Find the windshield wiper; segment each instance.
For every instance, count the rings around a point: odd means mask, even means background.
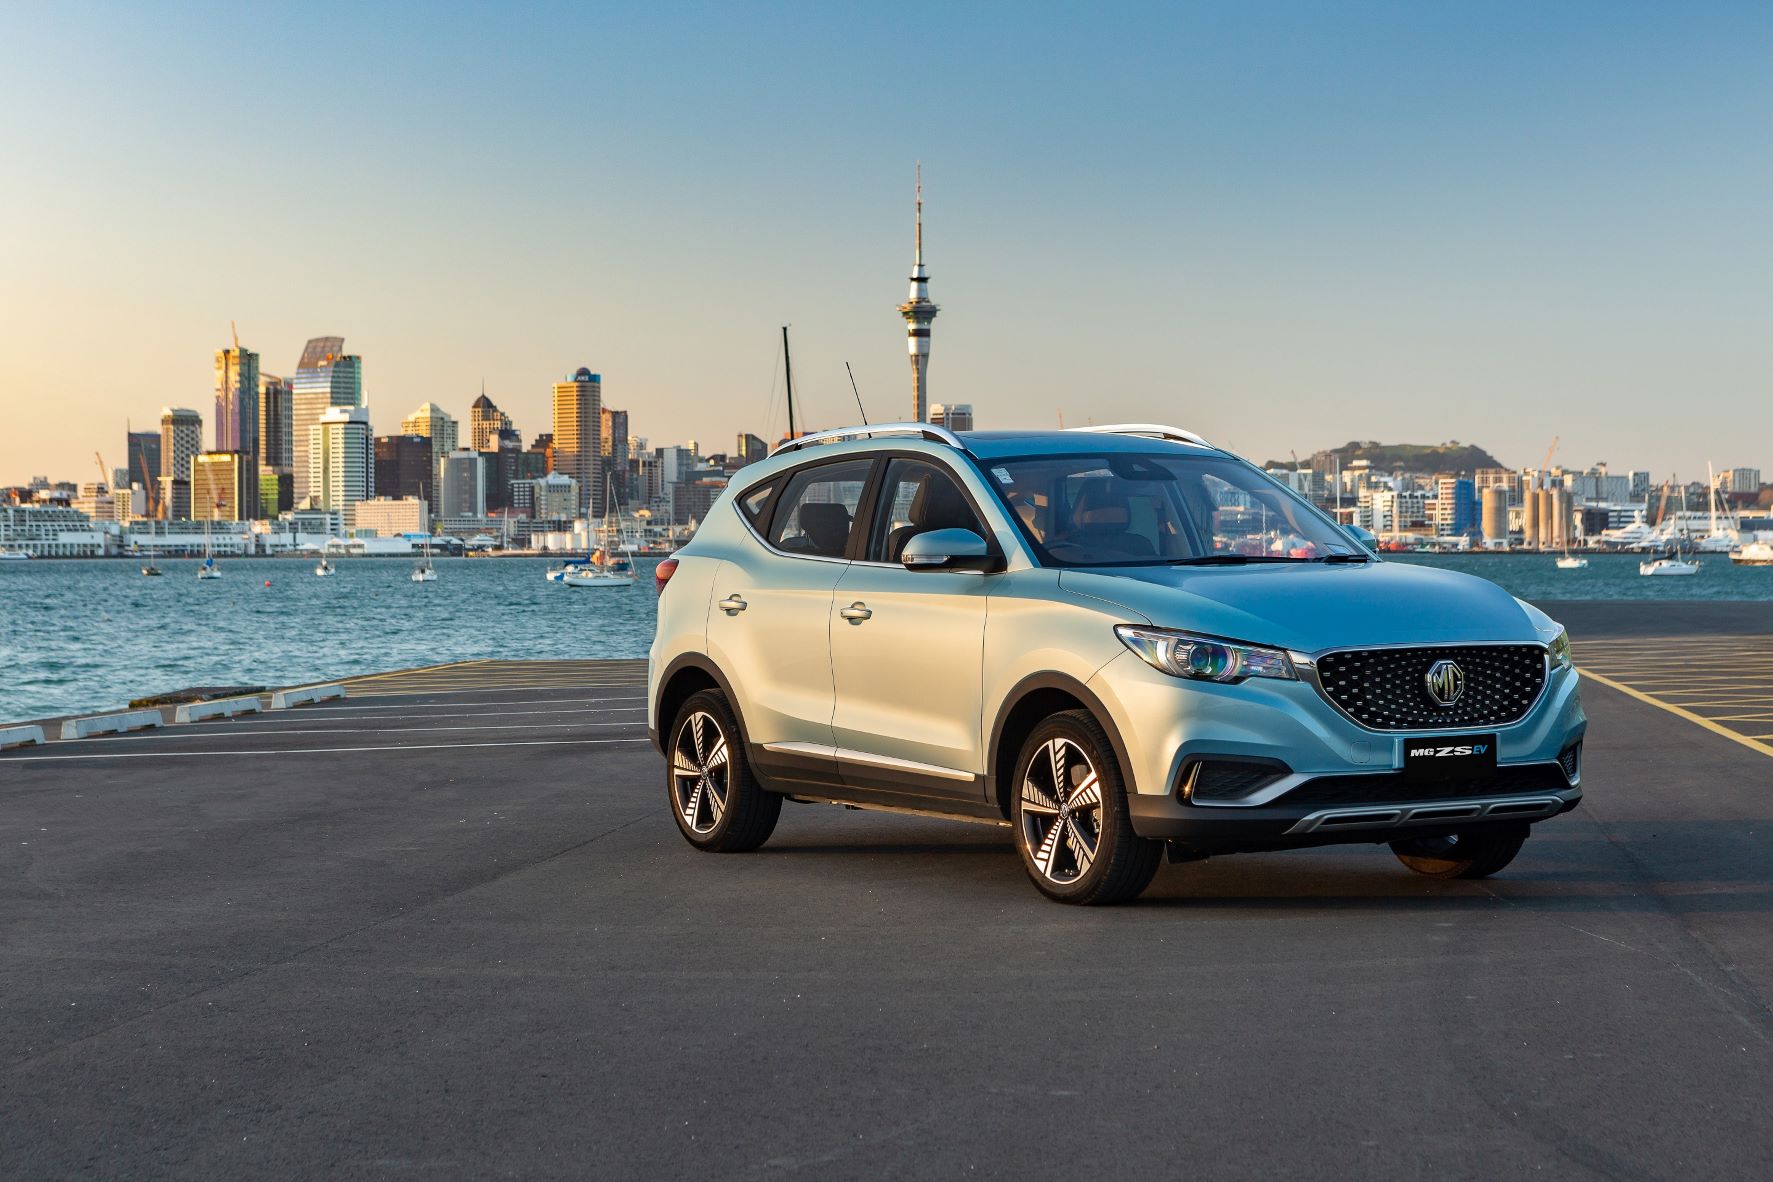
[[[1371,557],[1362,553],[1348,553],[1344,554],[1331,554],[1312,560],[1321,563],[1364,563],[1372,561]]]
[[[1308,562],[1313,560],[1286,556],[1230,554],[1212,554],[1172,561],[1171,565],[1182,566],[1235,565],[1251,563],[1283,563]]]

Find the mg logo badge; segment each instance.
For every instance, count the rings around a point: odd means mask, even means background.
[[[1459,700],[1465,687],[1465,674],[1453,660],[1443,659],[1432,663],[1425,676],[1426,688],[1431,699],[1441,707],[1451,707]]]

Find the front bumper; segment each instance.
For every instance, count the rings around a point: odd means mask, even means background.
[[[1558,758],[1581,740],[1586,727],[1575,671],[1554,669],[1539,700],[1521,722],[1487,731],[1496,735],[1498,766],[1492,778],[1437,788],[1403,780],[1403,745],[1421,734],[1370,730],[1339,713],[1307,682],[1252,679],[1235,685],[1189,682],[1165,676],[1129,652],[1109,662],[1090,683],[1115,723],[1129,753],[1129,808],[1135,832],[1212,852],[1395,839],[1494,823],[1532,823],[1570,810],[1580,800],[1579,771],[1566,776]],[[1286,773],[1239,799],[1196,804],[1183,789],[1190,763],[1217,758],[1283,765]]]

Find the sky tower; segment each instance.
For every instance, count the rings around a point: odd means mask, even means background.
[[[910,282],[909,300],[897,308],[907,323],[908,350],[913,370],[912,403],[911,421],[929,421],[929,407],[927,376],[932,322],[940,309],[928,297],[928,279],[923,261],[921,211],[921,163],[917,167],[916,204],[915,260]]]

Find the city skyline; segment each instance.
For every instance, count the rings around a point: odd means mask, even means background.
[[[379,12],[255,14],[178,4],[96,25],[55,9],[8,14],[0,44],[0,97],[47,116],[8,124],[9,157],[32,182],[0,193],[12,272],[0,385],[12,428],[0,440],[0,482],[83,471],[92,446],[167,406],[212,406],[211,363],[234,319],[265,372],[280,374],[315,332],[346,332],[381,429],[425,401],[465,414],[478,384],[518,423],[546,422],[549,388],[567,366],[589,362],[653,440],[780,434],[778,326],[793,323],[797,398],[810,424],[854,422],[847,361],[872,419],[900,418],[910,391],[902,347],[907,170],[925,161],[929,228],[946,307],[936,400],[971,404],[990,427],[1142,418],[1178,422],[1259,461],[1360,439],[1477,441],[1514,466],[1530,465],[1557,434],[1571,459],[1697,475],[1707,462],[1772,466],[1770,242],[1756,230],[1769,169],[1753,145],[1773,98],[1761,61],[1773,15],[1748,5],[1665,12],[1583,6],[1430,13],[1359,9],[1028,11],[1018,22],[932,8],[918,92],[940,119],[883,120],[880,97],[902,78],[898,11],[798,22],[721,13],[448,13],[421,29]],[[272,183],[219,189],[205,178],[216,128],[238,121]],[[327,96],[251,84],[262,61],[324,54],[338,84]],[[352,185],[276,184],[293,143],[327,143],[327,173]],[[556,61],[573,44],[598,47],[595,100]],[[218,61],[201,46],[225,18],[235,39],[263,51]]]

